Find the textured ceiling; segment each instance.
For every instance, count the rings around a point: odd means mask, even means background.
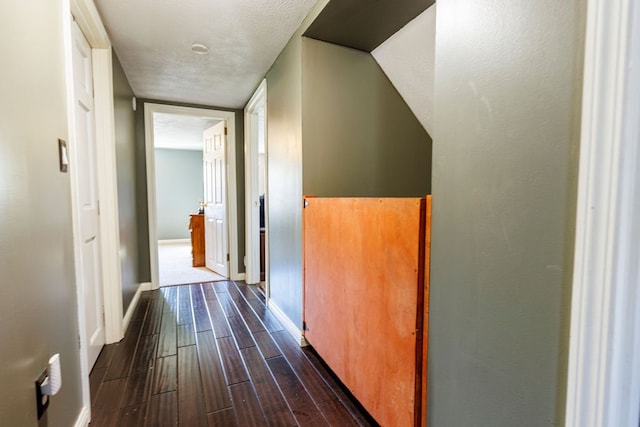
[[[94,0],[115,50],[136,96],[142,98],[233,108],[242,108],[287,42],[317,0]],[[199,55],[192,52],[192,43],[200,43],[209,47],[208,55]]]
[[[219,122],[219,120],[209,118],[184,115],[160,113],[153,113],[154,145],[155,148],[183,149],[190,150],[203,150],[203,131],[208,128]]]

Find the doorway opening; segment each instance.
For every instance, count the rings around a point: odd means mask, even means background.
[[[263,80],[245,108],[245,156],[246,234],[246,282],[250,284],[259,284],[269,298],[268,226],[268,220],[267,127],[266,80]]]
[[[231,112],[158,104],[144,103],[145,118],[150,261],[152,290],[162,286],[230,279],[237,279],[237,242],[235,156],[235,114]],[[208,173],[204,156],[206,149],[203,135],[206,130],[217,126],[227,129],[219,160],[223,167],[215,177]],[[206,224],[205,218],[207,186],[216,185],[224,190],[223,211],[228,221],[214,230],[213,223]],[[200,257],[204,258],[205,240],[209,242],[207,250],[211,250],[211,245],[225,244],[225,254],[228,258],[229,269],[221,275],[206,268]],[[225,240],[206,238],[209,234],[216,235],[222,228]],[[219,181],[213,183],[209,182],[215,178]]]

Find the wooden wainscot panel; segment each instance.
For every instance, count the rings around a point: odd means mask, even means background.
[[[366,409],[382,426],[421,426],[426,371],[426,339],[422,337],[425,320],[425,272],[426,200],[417,198],[385,199],[361,198],[310,198],[305,200],[304,228],[305,291],[304,298],[305,336],[308,341]]]

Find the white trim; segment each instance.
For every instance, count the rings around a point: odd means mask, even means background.
[[[589,0],[588,5],[584,77],[580,164],[572,302],[570,346],[565,427],[611,426],[622,427],[638,427],[640,415],[640,247],[638,239],[640,232],[640,158],[640,75],[637,69],[640,62],[640,9],[634,0]]]
[[[102,205],[102,211],[100,217],[102,280],[105,318],[105,343],[116,342],[123,337],[122,322],[122,289],[120,271],[119,244],[119,225],[117,201],[117,186],[115,156],[115,138],[113,108],[112,67],[111,45],[108,36],[93,2],[89,0],[63,0],[63,25],[65,56],[65,74],[67,89],[67,106],[69,141],[70,145],[69,155],[72,162],[74,158],[75,119],[73,94],[72,35],[72,15],[92,48],[94,95],[94,108],[96,135],[97,155],[100,160],[97,165],[99,199]],[[81,258],[79,229],[79,218],[75,208],[72,208],[72,220],[74,239],[75,276],[76,281],[78,326],[82,399],[83,408],[90,408],[89,370],[85,339],[84,300],[82,293],[80,263]],[[72,207],[76,204],[77,190],[72,183],[71,188]],[[70,182],[74,182],[73,178],[74,168],[70,169]]]
[[[157,241],[157,224],[155,176],[155,163],[153,135],[153,113],[177,114],[218,119],[227,121],[227,151],[226,155],[227,183],[228,187],[227,196],[228,222],[229,229],[230,275],[230,280],[239,280],[238,265],[237,201],[236,176],[236,158],[235,151],[236,143],[235,112],[211,109],[187,107],[153,103],[144,103],[145,131],[146,165],[147,179],[150,265],[152,289],[159,289],[159,269]]]
[[[173,244],[180,244],[191,243],[191,240],[189,239],[160,239],[159,241],[158,239],[158,244],[166,244],[164,245]]]
[[[74,427],[88,427],[89,423],[91,419],[91,415],[89,406],[84,405],[86,406],[83,406],[74,424]]]
[[[298,344],[302,347],[309,345],[303,333],[275,302],[272,300],[267,300],[267,307],[275,316],[285,328],[285,329],[294,339]]]
[[[267,82],[264,78],[247,104],[244,111],[245,139],[245,252],[245,264],[246,280],[248,284],[256,284],[260,282],[260,248],[259,225],[259,187],[258,164],[258,128],[257,109],[264,108],[266,121],[266,100]],[[264,134],[266,148],[266,128]]]
[[[140,298],[142,292],[146,291],[151,290],[151,283],[146,282],[138,285],[136,292],[133,297],[124,316],[123,321],[123,332],[126,332],[129,326],[131,320],[139,302]]]
[[[102,277],[104,297],[105,327],[105,339],[107,344],[120,341],[124,337],[123,322],[122,295],[119,224],[115,136],[112,65],[112,54],[111,49],[93,49],[95,116],[97,154],[98,162],[98,177],[100,208],[100,220],[102,271]]]

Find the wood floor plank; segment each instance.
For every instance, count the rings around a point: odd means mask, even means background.
[[[192,312],[190,290],[190,286],[186,285],[187,286],[179,286],[178,289],[177,299],[178,305],[178,325],[189,324],[193,324],[193,316]]]
[[[149,401],[153,379],[153,369],[155,361],[155,352],[158,335],[141,336],[139,342],[132,364],[132,368],[128,377],[122,401],[121,407],[135,406]]]
[[[177,346],[180,347],[192,345],[196,345],[195,338],[195,334],[193,325],[194,324],[191,323],[187,324],[177,325]]]
[[[198,285],[190,285],[192,306],[194,319],[195,331],[198,332],[208,331],[212,329],[206,302],[203,295],[201,285],[197,284]]]
[[[217,338],[218,346],[222,360],[227,381],[227,385],[230,385],[242,382],[249,381],[249,376],[246,369],[241,355],[232,337]]]
[[[268,425],[281,426],[296,426],[297,424],[291,413],[287,404],[258,349],[254,347],[242,349],[241,353],[251,376],[251,381],[254,385],[257,397],[263,409]]]
[[[251,426],[262,427],[266,425],[266,421],[263,414],[262,409],[252,386],[250,382],[242,382],[244,383],[235,384],[230,387],[231,394],[233,399],[233,406],[238,423],[239,426]]]
[[[140,299],[132,317],[131,321],[138,321],[142,322],[147,314],[148,308],[151,302],[153,293],[150,291],[146,291],[141,293]]]
[[[240,300],[245,300],[244,296],[242,294],[234,282],[227,282],[227,284],[226,288],[228,293],[232,299],[236,302]]]
[[[149,335],[158,334],[160,329],[160,323],[163,309],[164,301],[160,293],[155,293],[155,297],[151,298],[149,307],[146,314],[142,329],[141,336]]]
[[[247,300],[257,299],[257,297],[249,288],[246,284],[247,283],[239,282],[235,282],[236,286],[240,292],[244,297]]]
[[[105,375],[104,382],[118,378],[123,378],[129,375],[129,372],[141,330],[141,321],[132,321],[130,324],[123,340],[118,343],[113,357]]]
[[[239,426],[234,411],[231,407],[227,409],[208,414],[207,416],[208,422],[208,426],[210,427]]]
[[[177,356],[170,356],[157,359],[154,370],[154,381],[152,389],[152,393],[155,394],[163,393],[177,390]]]
[[[247,328],[244,322],[240,316],[233,316],[228,318],[229,323],[233,334],[240,349],[255,346],[256,344],[251,334]]]
[[[317,405],[322,405],[338,400],[336,396],[322,379],[318,376],[313,367],[287,332],[282,331],[271,334],[282,351],[288,362],[294,370],[307,391]]]
[[[266,309],[265,305],[260,300],[256,299],[251,299],[253,300],[248,300],[248,304],[252,307],[257,316],[262,322],[266,330],[270,332],[275,332],[285,330],[281,324],[270,311]]]
[[[245,321],[249,330],[253,333],[258,332],[264,331],[266,330],[260,320],[256,315],[251,307],[244,298],[234,301],[238,310]]]
[[[327,426],[328,424],[299,380],[283,356],[267,360],[267,363],[297,421],[300,426]]]
[[[112,344],[105,345],[101,351],[99,356],[94,365],[94,369],[97,368],[107,368],[110,364],[116,349],[117,345],[116,343]]]
[[[338,425],[346,427],[358,427],[359,423],[351,417],[351,414],[347,411],[342,402],[336,400],[320,405],[319,408],[323,416],[331,426]]]
[[[139,405],[148,402],[150,398],[153,380],[153,372],[148,373],[135,373],[129,376],[127,380],[121,404],[122,408]]]
[[[116,425],[119,427],[139,427],[143,425],[145,417],[147,410],[147,404],[140,405],[123,408],[120,411]]]
[[[213,283],[203,283],[202,286],[204,294],[205,299],[208,300],[215,300],[217,299],[216,295],[215,290],[213,287]]]
[[[198,355],[195,346],[189,346],[178,348],[178,407],[179,425],[186,426],[198,427],[206,425],[206,421],[202,382],[199,373],[199,368]]]
[[[267,359],[274,357],[280,356],[281,354],[280,350],[272,338],[268,331],[264,331],[253,333],[253,335],[258,347],[262,353],[264,358]]]
[[[177,291],[178,287],[174,286],[165,287],[161,288],[162,295],[165,301],[163,308],[163,313],[170,312],[174,312],[177,316]]]
[[[177,354],[177,320],[173,311],[163,311],[158,344],[157,357],[164,357]]]
[[[266,303],[266,300],[264,292],[257,286],[253,285],[248,286],[248,287],[256,296],[262,303]]]
[[[233,301],[227,292],[217,294],[218,301],[227,317],[238,316],[240,315]]]
[[[207,413],[213,412],[231,407],[231,400],[225,378],[221,360],[219,356],[214,336],[212,331],[206,331],[197,334],[197,350],[200,363],[200,367],[202,387],[204,391],[204,400]]]
[[[99,390],[106,373],[107,367],[94,367],[89,377],[90,390],[91,402],[95,401]]]
[[[131,364],[131,373],[148,373],[153,367],[155,359],[155,356],[158,339],[158,335],[147,335],[139,338],[134,357]]]
[[[219,281],[213,283],[216,293],[224,293],[228,292],[229,287],[232,285],[232,281]]]
[[[377,425],[373,419],[367,414],[362,412],[362,410],[353,402],[354,398],[348,395],[343,388],[334,377],[333,375],[311,347],[306,347],[301,349],[307,358],[314,367],[319,376],[324,380],[336,395],[359,426],[366,427]]]
[[[231,336],[231,331],[227,322],[227,319],[221,307],[218,303],[218,301],[213,300],[211,301],[206,301],[207,306],[210,316],[211,322],[216,338],[219,338]]]
[[[92,406],[92,416],[91,427],[115,426],[119,415],[120,403],[126,382],[126,378],[120,378],[104,382],[100,388],[98,395]]]
[[[147,415],[145,425],[147,427],[174,427],[178,425],[178,400],[176,391],[153,395],[148,405]]]

